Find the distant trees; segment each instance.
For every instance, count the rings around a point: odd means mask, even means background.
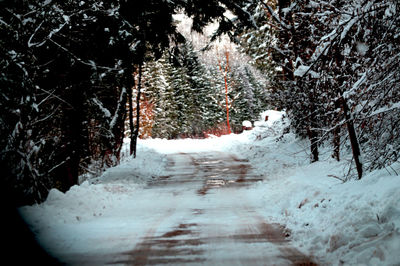
[[[199,58],[199,54],[194,49],[191,42],[187,41],[176,48],[180,51],[170,52],[166,51],[160,59],[147,62],[144,67],[143,80],[144,95],[141,102],[145,105],[145,99],[153,104],[153,120],[148,120],[142,127],[147,128],[152,127],[150,134],[144,134],[144,128],[141,136],[148,136],[171,139],[181,137],[204,137],[206,132],[213,132],[217,129],[222,130],[228,127],[222,125],[226,120],[226,109],[230,109],[232,114],[230,119],[235,132],[241,131],[241,124],[243,120],[256,120],[266,105],[266,101],[262,98],[264,88],[261,81],[257,80],[250,66],[244,63],[240,65],[225,61],[219,65],[205,65]],[[220,66],[224,69],[229,69],[228,73],[220,70]]]
[[[246,57],[242,56],[239,58],[234,58],[233,53],[231,56],[231,65],[230,67],[231,71],[228,77],[228,83],[231,88],[229,93],[230,105],[230,114],[231,124],[234,132],[240,132],[242,129],[242,121],[247,120],[254,121],[258,120],[261,112],[270,108],[269,93],[266,88],[265,78],[258,74],[251,65],[242,63],[247,61]]]
[[[318,147],[323,141],[331,139],[333,144],[333,156],[340,160],[340,147],[349,142],[358,178],[362,177],[363,171],[387,166],[399,159],[398,130],[393,127],[399,124],[399,75],[398,71],[399,61],[399,2],[390,0],[381,1],[361,0],[344,1],[336,0],[318,2],[312,1],[280,0],[261,2],[258,7],[253,9],[258,27],[251,29],[252,35],[243,35],[243,45],[260,69],[276,73],[271,81],[274,101],[278,107],[287,109],[296,133],[310,139],[311,161],[318,161]],[[267,64],[257,62],[258,58],[265,58]],[[254,43],[262,43],[254,50]],[[264,50],[263,43],[267,46]]]

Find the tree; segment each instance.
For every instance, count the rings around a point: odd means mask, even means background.
[[[231,113],[233,127],[235,128],[235,132],[240,132],[242,129],[242,122],[246,120],[255,121],[259,119],[260,113],[268,108],[268,96],[265,83],[262,82],[261,78],[257,78],[255,73],[248,66],[241,64],[243,65],[232,67],[233,71],[231,79],[231,82],[234,94],[236,94],[236,98]]]
[[[138,2],[114,0],[103,2],[93,0],[81,1],[37,1],[20,0],[16,1],[0,1],[0,32],[4,38],[0,42],[1,92],[1,151],[0,155],[1,165],[6,167],[4,183],[16,197],[19,205],[44,200],[50,188],[55,187],[65,191],[79,182],[79,176],[86,173],[99,171],[103,168],[116,164],[121,150],[128,92],[133,86],[132,73],[149,57],[159,58],[167,47],[185,41],[176,30],[172,15],[178,10],[183,10],[195,19],[194,29],[200,31],[203,26],[215,19],[220,18],[223,26],[219,32],[227,32],[236,26],[223,15],[228,8],[244,20],[249,15],[240,7],[247,1],[167,1],[155,0]]]
[[[121,28],[115,17],[103,16],[109,6],[99,6],[89,1],[86,6],[78,7],[78,3],[66,2],[53,5],[46,3],[28,3],[28,1],[18,1],[16,2],[2,2],[1,25],[1,32],[10,37],[1,41],[2,60],[1,65],[4,84],[7,89],[3,95],[5,99],[18,102],[21,98],[29,100],[21,102],[24,107],[20,120],[16,119],[8,120],[11,109],[4,110],[4,130],[1,135],[5,139],[16,137],[15,141],[2,144],[2,162],[14,165],[7,174],[7,179],[19,202],[42,200],[46,197],[49,188],[54,187],[65,190],[78,182],[78,176],[89,163],[90,153],[94,152],[93,157],[97,157],[98,150],[92,148],[89,142],[97,136],[95,128],[86,129],[88,125],[108,129],[110,148],[117,154],[119,145],[113,145],[121,116],[120,111],[116,116],[113,110],[115,106],[112,97],[119,99],[119,92],[109,94],[112,100],[105,105],[99,100],[103,91],[99,90],[107,81],[117,85],[122,75],[118,74],[121,69],[114,61],[114,56],[107,57],[110,53],[99,55],[106,49],[113,51],[119,50],[119,54],[127,50],[115,48],[126,40],[117,38],[114,46],[109,47],[109,40],[104,32],[105,26],[101,26],[107,24],[109,29]],[[101,108],[104,115],[101,120],[87,121],[93,109]],[[17,149],[21,161],[10,154]],[[11,131],[15,125],[18,129],[18,136]],[[30,148],[34,148],[34,156],[29,155]],[[88,43],[95,43],[97,48],[89,47]],[[27,147],[22,142],[30,143]],[[16,140],[23,136],[24,140]],[[28,105],[33,107],[30,112]]]
[[[133,134],[133,139],[131,139],[131,142],[133,142],[133,154],[134,158],[136,158],[137,148],[137,140],[139,135],[140,119],[140,103],[141,97],[142,77],[142,65],[140,62],[138,72],[139,70],[138,77],[137,97],[136,100],[137,105],[136,108],[136,126],[135,130]]]
[[[229,119],[229,111],[233,102],[234,101],[229,101],[228,90],[228,73],[230,72],[229,59],[229,51],[226,50],[224,53],[225,57],[225,66],[223,67],[220,60],[218,60],[218,66],[223,76],[224,80],[224,86],[225,90],[224,91],[225,99],[226,119],[227,126],[228,130],[228,134],[232,133],[231,132],[231,129]]]
[[[321,2],[318,6],[312,1],[280,0],[275,7],[271,3],[263,2],[266,13],[259,12],[265,19],[265,25],[273,25],[268,36],[259,30],[251,29],[268,39],[271,34],[274,38],[269,48],[275,51],[270,58],[274,61],[272,65],[280,66],[276,76],[276,88],[273,96],[281,107],[286,108],[296,131],[300,136],[308,136],[311,142],[312,161],[318,159],[317,145],[332,136],[335,159],[340,159],[340,146],[344,139],[349,141],[358,178],[362,177],[364,168],[372,169],[390,164],[396,156],[393,147],[398,132],[392,128],[399,122],[394,114],[398,114],[398,94],[393,91],[397,87],[398,75],[393,71],[400,61],[396,59],[397,47],[397,31],[399,4],[394,1],[375,1],[363,0],[345,1],[335,0]],[[380,146],[382,152],[376,152],[376,146],[371,139],[375,139],[377,135],[386,136],[383,141],[386,148]],[[344,125],[347,129],[347,135],[341,129]],[[261,54],[257,49],[253,56]],[[382,69],[386,69],[384,78]],[[389,53],[395,58],[388,58]],[[379,83],[387,86],[378,86]]]

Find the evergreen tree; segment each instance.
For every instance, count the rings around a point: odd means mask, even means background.
[[[182,10],[195,19],[194,29],[199,31],[208,23],[220,17],[223,21],[220,33],[232,30],[235,25],[223,16],[227,8],[245,21],[249,14],[241,8],[247,1],[170,1],[154,0],[137,2],[114,0],[103,2],[93,0],[81,1],[19,1],[0,1],[0,31],[2,38],[0,42],[0,79],[2,88],[0,109],[1,145],[0,161],[5,170],[4,187],[15,195],[19,204],[45,200],[49,188],[56,187],[63,191],[78,183],[78,176],[87,172],[94,161],[101,161],[100,167],[116,164],[122,144],[126,102],[134,82],[132,74],[148,57],[160,58],[167,47],[183,42],[183,38],[176,30],[173,17],[177,10]]]
[[[168,59],[168,53],[165,53],[159,60],[150,62],[147,65],[148,71],[145,71],[144,76],[146,81],[144,83],[145,94],[154,102],[154,124],[152,130],[151,136],[157,138],[167,138],[169,139],[175,137],[178,126],[177,122],[178,114],[175,102],[174,92],[169,82],[169,72],[172,71],[172,67]]]
[[[279,107],[287,110],[296,133],[310,139],[311,146],[312,161],[318,160],[318,145],[329,138],[333,139],[333,156],[339,160],[341,144],[347,139],[352,152],[358,178],[362,178],[363,170],[388,165],[398,159],[397,142],[397,132],[394,128],[398,123],[398,94],[394,92],[398,87],[398,72],[394,71],[399,63],[397,56],[398,18],[399,6],[397,2],[389,0],[381,1],[345,1],[337,0],[325,1],[316,6],[313,1],[279,0],[275,4],[267,1],[259,4],[263,7],[251,9],[258,12],[254,21],[258,23],[258,28],[249,30],[244,36],[243,44],[245,48],[254,58],[256,64],[262,69],[264,65],[256,62],[260,58],[271,60],[276,72],[275,79],[271,84],[275,87],[272,91],[273,101]],[[253,42],[268,46],[263,54],[261,49],[252,49]],[[383,143],[376,152],[377,135],[385,136],[379,143]],[[269,33],[263,32],[265,28],[270,28]],[[251,31],[259,35],[248,35]]]
[[[242,130],[242,122],[246,120],[252,121],[256,121],[259,117],[260,113],[267,108],[268,95],[264,85],[256,79],[254,75],[248,66],[242,66],[235,69],[232,76],[232,83],[233,89],[236,94],[236,98],[233,105],[232,112],[232,122],[235,127],[237,132]]]
[[[187,82],[190,87],[189,94],[186,99],[186,104],[190,105],[188,112],[190,112],[192,116],[187,118],[190,119],[190,123],[189,127],[192,129],[191,136],[202,136],[203,132],[207,129],[206,121],[208,113],[208,108],[207,104],[211,102],[207,93],[210,90],[211,84],[208,78],[204,67],[199,60],[198,56],[194,49],[193,45],[189,42],[186,42],[183,47],[183,66],[185,67],[187,75]]]
[[[203,103],[205,111],[204,113],[206,129],[209,130],[213,129],[219,126],[226,121],[226,115],[224,109],[224,100],[223,93],[222,89],[224,88],[224,81],[220,74],[219,70],[214,66],[206,67],[206,76],[209,77],[210,87],[206,87],[206,99]]]

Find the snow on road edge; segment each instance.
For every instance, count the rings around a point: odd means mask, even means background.
[[[170,141],[158,139],[139,140],[138,157],[134,160],[126,156],[121,165],[109,169],[100,177],[73,187],[66,194],[53,189],[45,202],[39,205],[21,207],[20,211],[35,232],[40,233],[43,239],[52,234],[59,234],[60,242],[64,237],[61,232],[55,232],[58,223],[69,224],[73,229],[75,224],[95,220],[100,216],[115,217],[116,206],[122,204],[139,190],[147,180],[161,175],[165,166],[167,154],[178,152],[186,153],[208,151],[222,151],[235,153],[239,156],[249,159],[256,173],[264,176],[266,181],[256,184],[251,190],[251,196],[262,203],[264,214],[270,221],[285,224],[291,232],[292,244],[307,254],[311,253],[324,264],[339,265],[400,265],[400,259],[400,182],[400,178],[394,174],[390,175],[385,169],[366,174],[361,181],[351,181],[344,184],[333,176],[342,177],[346,169],[346,162],[336,162],[330,158],[330,147],[321,147],[321,162],[309,164],[308,143],[295,137],[292,133],[283,134],[288,123],[283,112],[267,111],[262,114],[261,120],[255,123],[255,128],[238,135],[233,134],[221,137],[202,140],[174,140]],[[67,236],[71,238],[68,243],[69,248],[79,249],[80,245],[75,245],[71,236]],[[392,166],[399,172],[400,163]],[[270,117],[265,122],[265,116]]]
[[[321,147],[320,152],[323,158],[320,162],[309,164],[308,141],[299,140],[291,133],[283,134],[289,122],[280,112],[268,111],[262,115],[269,115],[270,120],[266,122],[259,121],[251,132],[246,132],[248,140],[230,147],[229,150],[247,158],[257,170],[266,180],[255,189],[254,193],[262,195],[260,199],[265,207],[265,212],[271,221],[285,224],[291,232],[291,238],[294,245],[305,253],[315,256],[322,264],[335,265],[400,265],[400,259],[400,186],[400,177],[393,171],[389,173],[386,169],[378,170],[366,174],[360,182],[355,180],[344,183],[334,177],[343,177],[346,173],[348,165],[346,161],[338,162],[330,158],[331,147]],[[399,173],[400,163],[391,166]]]

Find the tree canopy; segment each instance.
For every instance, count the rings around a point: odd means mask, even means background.
[[[97,174],[105,168],[118,164],[123,139],[127,100],[132,98],[131,89],[136,86],[135,75],[139,68],[143,78],[144,97],[155,123],[150,125],[154,135],[170,138],[199,135],[224,119],[221,97],[225,97],[225,108],[231,103],[230,118],[233,125],[239,127],[244,118],[257,116],[263,103],[288,111],[293,131],[301,137],[309,138],[311,162],[319,160],[318,148],[323,142],[332,141],[333,155],[339,161],[342,149],[352,150],[354,165],[360,179],[364,170],[386,167],[399,159],[400,142],[399,119],[400,6],[397,0],[374,1],[370,0],[330,0],[326,1],[272,0],[265,1],[247,0],[157,0],[139,1],[117,0],[106,1],[88,0],[81,1],[63,0],[2,0],[0,4],[0,87],[0,160],[2,172],[2,186],[19,205],[45,200],[49,189],[56,188],[65,191],[79,182],[78,177],[84,174]],[[219,24],[211,39],[215,40],[224,33],[241,46],[243,51],[252,57],[252,63],[269,79],[267,84],[260,84],[248,67],[236,66],[225,74],[225,95],[216,93],[216,88],[224,88],[216,66],[203,65],[191,43],[178,31],[174,16],[178,13],[184,13],[193,20],[192,31],[201,32],[211,21]]]
[[[184,12],[194,20],[193,29],[199,31],[211,21],[217,20],[221,22],[220,33],[234,29],[235,23],[223,16],[227,9],[245,19],[249,15],[240,8],[248,1],[179,1],[164,1],[160,0],[142,1],[115,0],[109,1],[69,1],[48,0],[38,1],[18,0],[0,2],[0,30],[2,37],[0,42],[1,66],[1,122],[0,158],[2,168],[6,169],[2,176],[3,186],[19,204],[44,200],[50,188],[55,187],[63,191],[78,183],[78,176],[90,170],[89,165],[96,161],[100,168],[117,164],[122,143],[127,92],[134,84],[133,73],[138,66],[150,58],[160,58],[166,49],[184,42],[182,35],[177,32],[172,16],[179,12]]]

